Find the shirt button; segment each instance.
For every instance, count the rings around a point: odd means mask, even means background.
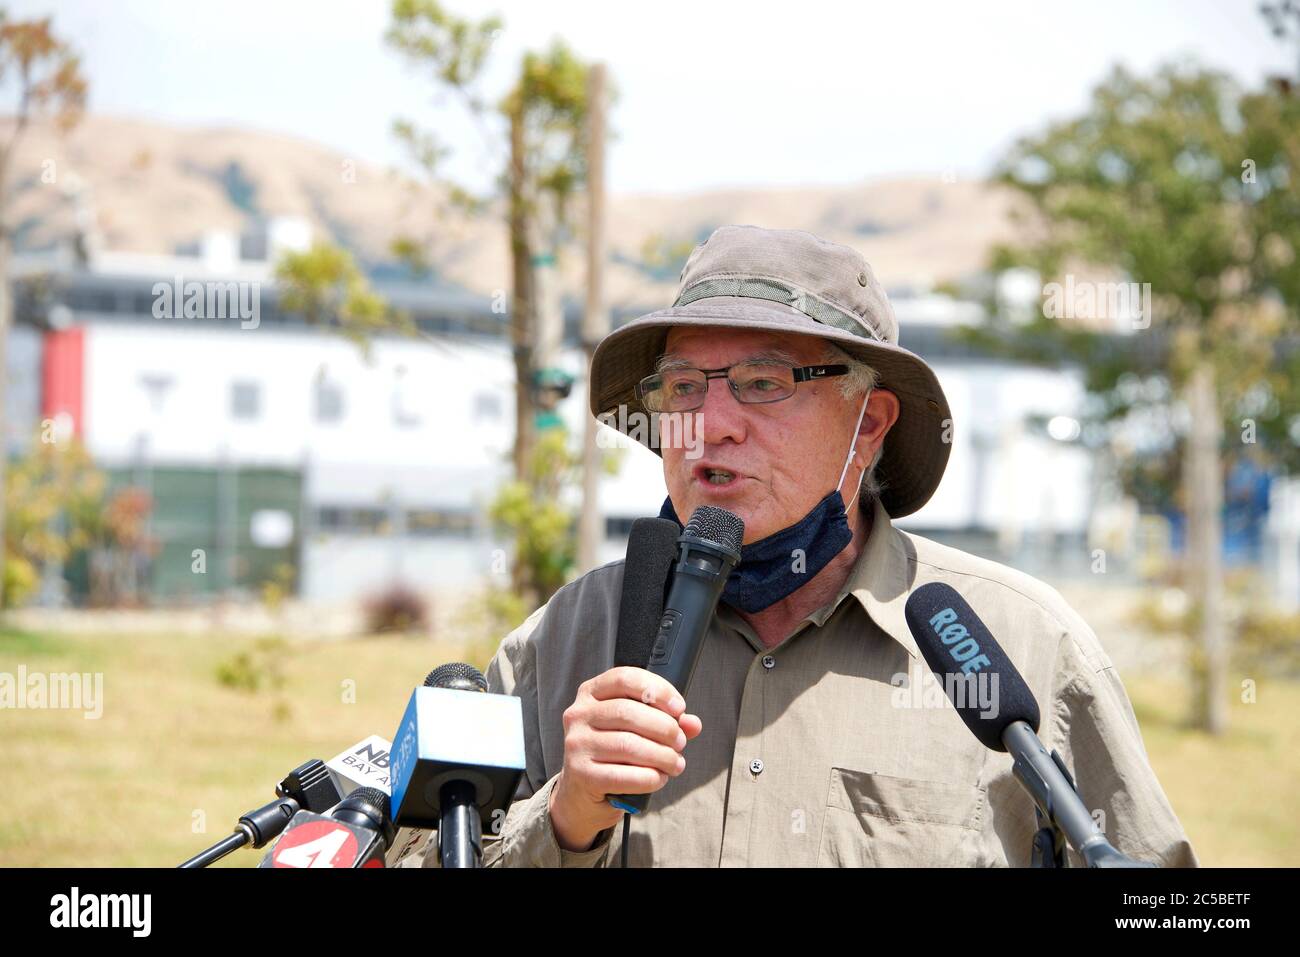
[[[751,772],[755,775],[761,774],[764,768],[764,765],[761,759],[753,759],[751,762],[749,767]]]
[[[762,659],[762,664],[764,668],[770,670],[775,666],[775,658],[771,655],[765,655]]]

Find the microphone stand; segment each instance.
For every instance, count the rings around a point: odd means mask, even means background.
[[[205,868],[241,847],[249,845],[258,850],[281,834],[294,814],[301,809],[322,813],[342,798],[332,780],[326,765],[320,759],[312,759],[290,772],[276,787],[277,799],[240,817],[233,833],[180,865],[181,869]]]
[[[239,820],[233,833],[180,865],[181,870],[207,867],[241,847],[250,844],[255,848],[260,848],[283,831],[288,822],[300,808],[299,802],[289,796],[271,802],[242,816]]]
[[[1080,800],[1075,782],[1055,749],[1048,755],[1033,730],[1024,721],[1015,721],[1003,731],[1003,741],[1014,756],[1013,773],[1034,801],[1036,814],[1040,827],[1033,838],[1032,859],[1034,867],[1061,868],[1068,866],[1065,848],[1067,831],[1075,837],[1076,850],[1087,868],[1139,868],[1156,867],[1153,863],[1138,861],[1128,857],[1110,845]],[[1062,780],[1067,788],[1072,800],[1056,800],[1056,791]]]

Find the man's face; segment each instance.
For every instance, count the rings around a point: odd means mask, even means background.
[[[742,404],[734,397],[725,379],[710,379],[696,448],[667,447],[662,450],[666,486],[679,518],[685,522],[699,505],[709,504],[730,510],[744,520],[746,544],[795,524],[836,486],[852,441],[863,394],[848,399],[842,394],[840,377],[799,384],[791,398],[764,404]],[[725,368],[752,358],[784,353],[797,366],[827,364],[825,343],[814,336],[730,329],[675,327],[668,333],[665,354],[701,369]],[[898,414],[897,398],[890,393],[875,389],[862,424],[857,455],[841,490],[846,503],[852,499],[858,479]]]

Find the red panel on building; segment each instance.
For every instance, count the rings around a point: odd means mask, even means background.
[[[53,419],[64,413],[72,419],[73,434],[84,439],[84,327],[45,332],[42,368],[42,396],[41,409],[42,419]]]

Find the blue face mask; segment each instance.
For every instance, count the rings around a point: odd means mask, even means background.
[[[740,561],[725,584],[721,600],[746,613],[757,613],[784,599],[808,582],[851,542],[852,535],[840,490],[856,445],[856,440],[851,447],[837,487],[829,493],[807,514],[795,524],[742,547]],[[675,511],[670,498],[666,498],[659,516],[682,524]],[[867,404],[865,399],[854,434],[856,439]],[[858,497],[855,491],[850,508]]]

